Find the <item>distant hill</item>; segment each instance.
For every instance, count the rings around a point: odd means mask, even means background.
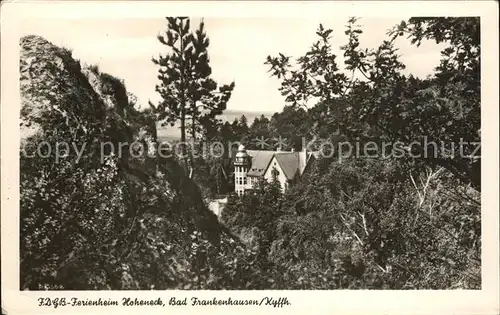
[[[243,115],[245,115],[250,125],[253,122],[256,117],[261,117],[259,116],[263,115],[269,118],[275,113],[273,112],[267,112],[251,111],[231,110],[229,109],[223,112],[225,113],[221,116],[219,118],[225,121],[229,121],[231,122],[235,120],[233,119],[237,119]]]
[[[253,122],[256,117],[260,117],[262,115],[269,118],[275,113],[271,112],[265,112],[249,111],[233,110],[229,109],[224,111],[223,115],[217,117],[225,122],[227,121],[231,122],[237,119],[243,115],[247,118],[249,125]],[[161,127],[159,124],[157,127],[157,135],[159,140],[164,141],[174,141],[180,139],[180,125],[176,124],[175,126],[171,127]]]

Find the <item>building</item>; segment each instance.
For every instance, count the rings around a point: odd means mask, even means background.
[[[304,150],[299,152],[255,150],[246,150],[244,146],[240,145],[234,159],[235,192],[240,196],[244,194],[246,190],[251,190],[260,179],[264,179],[271,182],[275,175],[281,186],[283,193],[288,187],[296,183],[317,157],[317,153]]]

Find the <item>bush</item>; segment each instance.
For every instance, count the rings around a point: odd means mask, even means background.
[[[411,179],[403,179],[401,167],[392,161],[368,160],[352,160],[340,164],[333,162],[322,170],[318,167],[299,184],[288,191],[282,203],[275,203],[276,209],[265,207],[267,189],[259,191],[258,195],[232,199],[223,213],[223,221],[236,232],[245,235],[252,230],[252,237],[258,239],[257,249],[263,262],[280,270],[281,275],[287,282],[283,285],[289,289],[444,289],[457,287],[480,288],[480,215],[479,194],[474,190],[466,187],[444,171],[428,171],[429,182],[428,187],[414,186]]]

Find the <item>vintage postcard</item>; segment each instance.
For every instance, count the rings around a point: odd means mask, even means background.
[[[1,170],[2,314],[94,314],[98,313],[219,314],[499,314],[498,93],[498,5],[492,1],[394,2],[390,1],[316,2],[229,1],[73,2],[13,1],[1,4]]]

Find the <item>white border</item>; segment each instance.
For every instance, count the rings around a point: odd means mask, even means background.
[[[205,1],[187,2],[93,2],[49,3],[41,1],[34,2],[3,2],[1,8],[1,57],[1,176],[2,305],[8,314],[91,313],[117,311],[121,313],[138,312],[156,313],[225,314],[286,312],[324,314],[372,313],[385,314],[499,314],[499,256],[498,145],[498,103],[498,4],[494,1],[427,1],[423,2],[405,1],[306,2],[259,2]],[[474,291],[303,291],[139,291],[23,292],[19,292],[19,231],[18,178],[19,162],[18,158],[19,136],[19,37],[16,33],[16,24],[24,19],[35,18],[59,19],[102,18],[142,18],[161,17],[174,15],[217,17],[278,17],[343,16],[381,17],[422,16],[481,16],[482,68],[482,229],[483,239],[482,262],[482,290]],[[267,295],[275,297],[286,296],[292,303],[291,307],[278,308],[266,307],[208,307],[122,308],[66,308],[48,309],[38,308],[36,300],[40,296],[92,298],[120,298],[124,296],[150,298],[175,296],[179,298],[195,296],[202,298],[222,297],[243,298],[260,298]]]

